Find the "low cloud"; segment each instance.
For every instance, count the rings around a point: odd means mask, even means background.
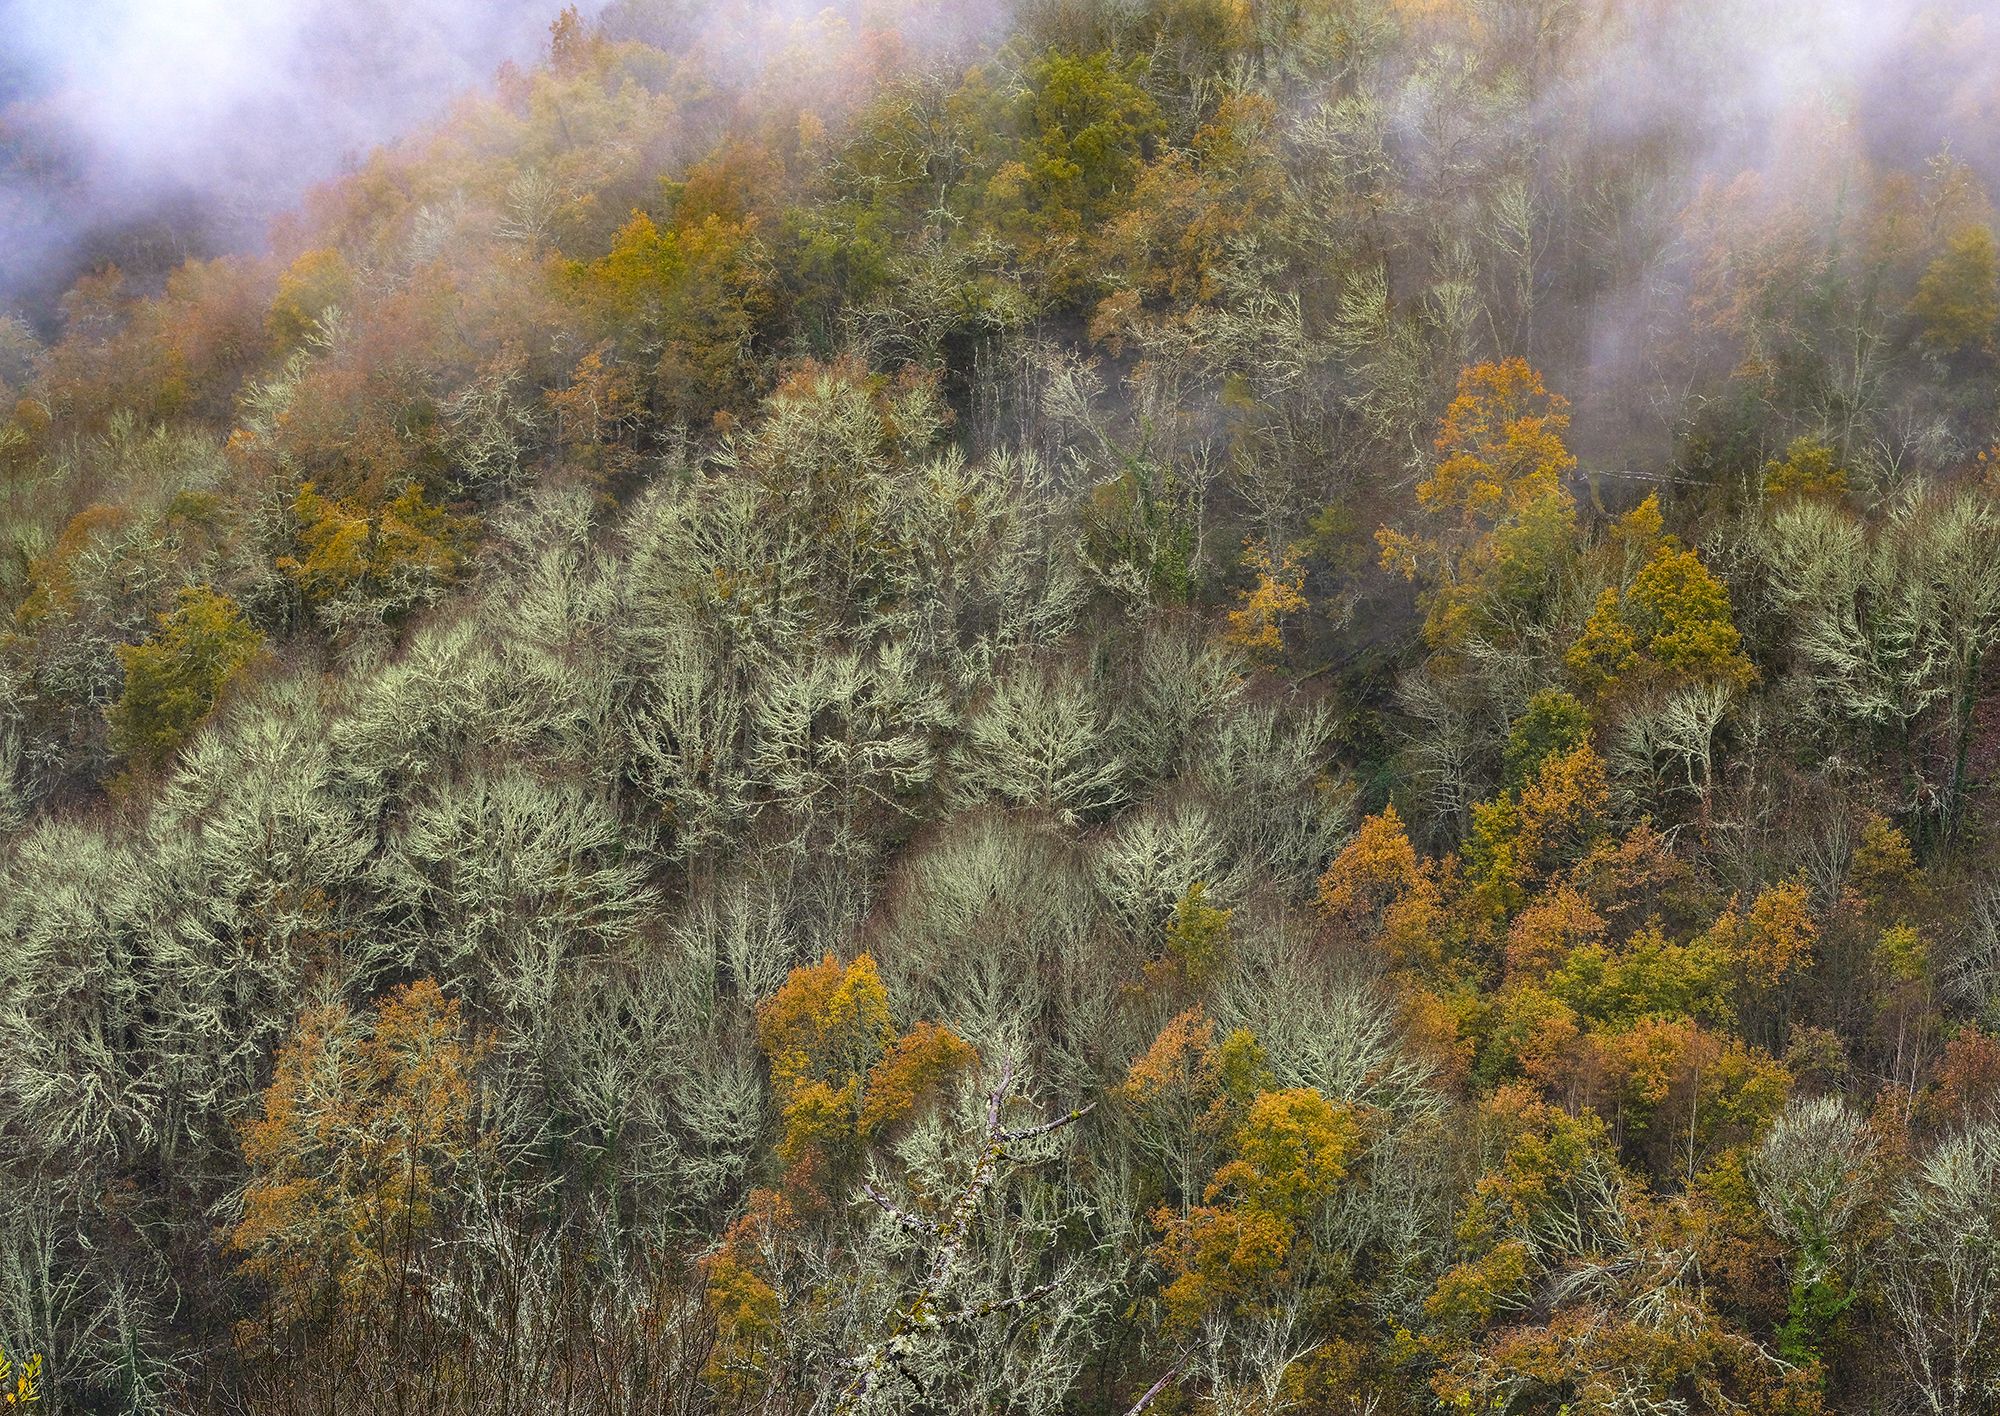
[[[255,241],[274,214],[369,150],[443,110],[457,94],[488,81],[503,62],[529,60],[542,51],[561,0],[0,0],[0,33],[8,36],[0,70],[0,303],[45,301],[78,270],[111,253],[163,267],[188,254]]]

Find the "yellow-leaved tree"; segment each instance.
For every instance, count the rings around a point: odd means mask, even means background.
[[[1229,612],[1226,640],[1263,659],[1275,659],[1283,649],[1282,619],[1305,609],[1307,602],[1303,592],[1304,572],[1289,549],[1275,557],[1260,543],[1252,542],[1246,547],[1245,566],[1255,574],[1255,584],[1240,591],[1238,608]]]
[[[1464,369],[1436,440],[1437,464],[1415,491],[1421,520],[1413,531],[1384,528],[1378,533],[1382,564],[1421,585],[1426,640],[1435,649],[1448,654],[1476,637],[1506,639],[1509,619],[1541,601],[1555,573],[1574,550],[1576,507],[1562,480],[1577,464],[1563,441],[1569,422],[1568,401],[1547,391],[1540,374],[1519,358]]]
[[[776,1341],[784,1300],[773,1259],[797,1225],[821,1211],[860,1165],[866,1146],[887,1140],[926,1103],[934,1101],[981,1065],[977,1050],[945,1026],[922,1021],[899,1037],[892,1021],[888,995],[872,956],[863,953],[845,964],[829,953],[819,963],[793,968],[775,994],[757,1009],[758,1041],[768,1061],[781,1124],[776,1154],[786,1167],[780,1188],[752,1190],[743,1213],[702,1265],[706,1301],[717,1326],[717,1342],[704,1377],[725,1399],[748,1398],[765,1378],[765,1360]]]
[[[1924,342],[1947,354],[1991,348],[2000,320],[2000,250],[1990,229],[1983,225],[1968,225],[1953,233],[1921,278],[1910,311],[1919,324]]]
[[[116,649],[126,679],[119,699],[106,710],[114,747],[136,763],[153,768],[163,764],[213,708],[224,691],[259,653],[265,636],[249,623],[232,599],[205,586],[181,590],[174,609],[157,617],[157,632],[141,643]]]
[[[1206,1320],[1265,1303],[1287,1279],[1300,1247],[1308,1242],[1309,1221],[1332,1196],[1360,1150],[1363,1130],[1354,1110],[1307,1086],[1261,1091],[1250,1100],[1232,1139],[1232,1157],[1216,1171],[1204,1194],[1204,1203],[1181,1213],[1163,1206],[1153,1217],[1163,1236],[1154,1254],[1171,1277],[1162,1294],[1168,1328],[1189,1332]]]
[[[1614,526],[1608,545],[1636,572],[1603,590],[1581,635],[1566,654],[1565,663],[1581,687],[1603,697],[1637,682],[1705,682],[1744,687],[1757,676],[1742,649],[1727,590],[1696,553],[1665,532],[1656,497],[1650,496]]]

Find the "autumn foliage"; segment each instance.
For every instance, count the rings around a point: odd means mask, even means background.
[[[2000,1404],[2000,514],[2000,273],[1991,162],[1991,21],[1972,0],[1869,7],[1867,63],[1819,51],[1856,28],[1797,0],[1689,5],[1512,0],[789,5],[613,0],[556,15],[545,44],[262,222],[138,220],[60,253],[0,327],[0,1352],[39,1351],[50,1410],[108,1412],[1060,1416],[1986,1416]],[[68,210],[60,103],[8,107],[8,179]],[[319,44],[292,59],[370,67],[371,50]]]
[[[410,1286],[421,1282],[424,1249],[483,1156],[474,1096],[476,1070],[488,1044],[468,1034],[458,1003],[424,980],[397,990],[364,1015],[334,1003],[307,1011],[278,1057],[276,1076],[263,1098],[263,1112],[242,1131],[243,1157],[253,1176],[243,1195],[243,1217],[229,1233],[229,1247],[243,1254],[242,1268],[270,1292],[270,1320],[279,1325],[324,1316],[329,1308],[363,1308],[400,1301]]]

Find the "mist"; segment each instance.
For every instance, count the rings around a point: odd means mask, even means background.
[[[0,305],[52,326],[56,299],[78,274],[113,261],[146,286],[189,257],[253,248],[303,192],[441,113],[458,96],[490,81],[501,63],[537,58],[563,0],[0,0]],[[2000,134],[2000,0],[1738,0],[1725,4],[1614,5],[1627,38],[1569,79],[1549,121],[1571,123],[1579,111],[1606,137],[1673,131],[1695,138],[1678,170],[1658,173],[1662,198],[1676,206],[1706,181],[1812,170],[1833,143],[1882,166],[1913,167],[1947,147],[1991,188],[2000,182],[2000,144],[1966,145],[1966,135]],[[817,11],[815,0],[764,0],[760,3],[669,6],[679,43],[697,39],[716,63],[745,62],[782,23]],[[889,6],[906,38],[963,37],[996,26],[1005,6]],[[1629,313],[1623,293],[1607,293],[1597,338],[1607,347],[1621,342]],[[608,0],[582,0],[588,17],[604,11]]]
[[[188,256],[255,245],[274,216],[311,185],[335,175],[369,151],[444,110],[456,96],[491,79],[502,62],[530,60],[542,50],[561,0],[0,0],[0,275],[0,306],[16,305],[40,316],[76,273],[113,258],[140,276],[161,273]]]
[[[1819,222],[1861,221],[1867,186],[1859,174],[1899,172],[1918,179],[1939,160],[1964,164],[1988,192],[2000,185],[2000,9],[1994,0],[1738,0],[1651,5],[1613,1],[1605,46],[1585,54],[1545,100],[1538,128],[1558,148],[1568,126],[1588,125],[1583,150],[1630,154],[1629,176],[1644,193],[1632,205],[1620,281],[1580,293],[1577,323],[1586,344],[1570,374],[1583,405],[1597,410],[1579,434],[1630,455],[1636,444],[1665,459],[1682,409],[1672,400],[1654,406],[1636,393],[1658,377],[1658,362],[1682,338],[1693,299],[1701,203],[1719,198],[1741,223],[1809,212]]]

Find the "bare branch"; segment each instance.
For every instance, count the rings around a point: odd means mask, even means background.
[[[1178,1378],[1188,1363],[1189,1355],[1184,1353],[1137,1401],[1125,1414],[1125,1416],[1138,1416]]]
[[[872,1184],[864,1182],[861,1187],[864,1193],[903,1227],[919,1233],[934,1235],[938,1232],[938,1227],[934,1222],[905,1210]]]
[[[1097,1103],[1092,1102],[1063,1116],[1033,1126],[1012,1130],[997,1132],[994,1139],[1002,1145],[1034,1138],[1061,1129],[1077,1122],[1096,1108]]]

